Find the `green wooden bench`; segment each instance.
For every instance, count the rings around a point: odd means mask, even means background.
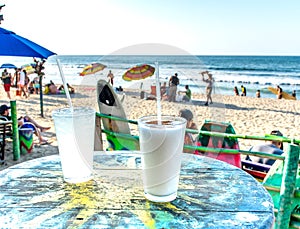
[[[276,216],[275,228],[281,229],[294,228],[300,228],[300,181],[299,166],[300,140],[270,135],[260,136],[255,136],[236,134],[230,134],[217,132],[186,129],[186,131],[193,134],[197,134],[227,138],[238,139],[263,140],[269,141],[274,140],[288,143],[289,145],[288,149],[284,155],[273,155],[262,152],[255,152],[238,149],[229,149],[211,148],[202,146],[184,145],[184,148],[194,150],[198,150],[203,152],[237,154],[249,155],[268,158],[276,160],[274,164],[270,169],[262,183],[269,192],[272,197],[274,204],[274,212]],[[131,141],[133,145],[139,142],[138,141],[139,137],[129,134],[118,133],[105,130],[101,127],[101,119],[106,118],[114,120],[126,122],[137,125],[137,121],[120,118],[103,114],[96,112],[96,118],[98,125],[98,134],[101,135],[103,134],[110,137],[113,136],[116,140],[120,139],[127,141]]]

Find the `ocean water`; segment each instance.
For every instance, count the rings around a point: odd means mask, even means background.
[[[112,70],[114,77],[114,87],[122,86],[124,88],[138,88],[143,87],[146,91],[145,85],[155,84],[155,75],[154,75],[143,81],[126,82],[121,78],[127,69],[137,64],[149,64],[155,67],[155,63],[158,63],[159,69],[159,77],[161,82],[167,81],[173,73],[178,73],[180,81],[180,89],[184,89],[184,85],[189,85],[193,92],[205,93],[205,84],[201,79],[199,72],[207,70],[211,72],[215,80],[215,87],[213,92],[219,94],[233,95],[233,87],[237,86],[239,90],[242,84],[247,88],[247,96],[255,97],[256,90],[261,89],[261,97],[270,98],[277,98],[266,87],[280,85],[284,91],[291,94],[294,89],[299,96],[300,94],[300,56],[208,56],[174,55],[169,56],[159,55],[106,55],[108,56],[98,55],[83,56],[77,55],[58,55],[49,57],[45,65],[45,76],[42,83],[47,83],[51,80],[58,84],[62,83],[56,59],[57,57],[60,61],[64,75],[68,83],[72,85],[89,84],[95,84],[98,79],[107,79],[108,70]],[[93,75],[82,77],[79,74],[85,65],[94,62],[100,62],[108,67]],[[0,57],[0,64],[5,63],[12,63],[19,66],[33,62],[31,58],[11,57]],[[29,77],[34,78],[34,74]]]

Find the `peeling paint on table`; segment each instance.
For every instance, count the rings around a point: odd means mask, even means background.
[[[144,199],[141,176],[141,155],[137,152],[129,152],[123,153],[119,151],[114,153],[96,153],[94,159],[94,177],[91,181],[79,184],[69,184],[63,181],[59,156],[55,155],[28,161],[9,168],[0,172],[0,196],[1,204],[0,209],[1,227],[8,228],[118,228],[124,227],[129,228],[237,228],[271,228],[274,220],[272,199],[264,187],[248,174],[238,168],[217,160],[196,155],[184,154],[177,199],[169,203],[154,203]]]

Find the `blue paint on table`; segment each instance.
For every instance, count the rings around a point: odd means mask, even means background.
[[[16,165],[0,172],[0,196],[1,204],[0,209],[1,227],[8,228],[122,228],[249,228],[271,228],[274,221],[273,206],[271,197],[261,184],[252,177],[240,169],[223,162],[211,158],[187,154],[183,154],[183,160],[177,199],[169,203],[154,203],[144,199],[141,176],[141,155],[137,152],[127,152],[96,152],[94,159],[94,179],[88,182],[80,184],[69,184],[64,182],[62,174],[59,156],[57,155],[40,158]]]

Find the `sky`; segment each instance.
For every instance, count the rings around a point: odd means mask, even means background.
[[[0,13],[5,17],[0,26],[14,32],[39,44],[60,55],[108,55],[126,47],[147,43],[165,44],[179,48],[193,55],[300,55],[300,0],[177,0],[52,0],[0,0],[0,5],[5,4]]]

